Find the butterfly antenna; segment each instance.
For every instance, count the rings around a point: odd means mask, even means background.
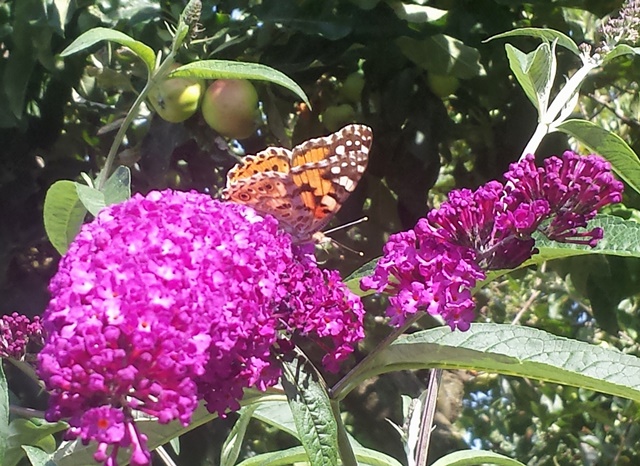
[[[368,221],[368,217],[365,216],[357,220],[347,223],[317,234],[316,242],[320,244],[329,242],[332,243],[339,248],[346,250],[352,253],[361,257],[364,257],[364,252],[355,250],[336,240],[327,236],[328,234]]]
[[[342,229],[348,228],[355,225],[368,221],[368,217],[366,216],[351,222],[341,225],[338,226],[323,232],[326,235]]]
[[[345,245],[346,244],[341,243],[336,240],[332,238],[329,238],[332,243],[333,243],[337,246],[359,256],[360,257],[364,257],[364,252],[362,251],[358,251]]]

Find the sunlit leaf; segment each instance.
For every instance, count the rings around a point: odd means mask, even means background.
[[[363,380],[377,374],[409,369],[448,368],[477,370],[510,375],[584,388],[640,402],[640,359],[613,349],[598,346],[558,336],[533,328],[502,324],[473,324],[468,332],[451,331],[449,327],[440,327],[403,336],[379,353],[367,367],[367,371],[350,380],[349,387],[355,387]]]
[[[126,34],[116,30],[100,27],[89,30],[82,34],[60,53],[62,57],[68,56],[86,49],[103,40],[115,42],[130,49],[143,60],[150,72],[155,68],[155,55],[153,49],[142,42],[136,40]]]
[[[337,453],[338,449],[337,432],[337,425],[332,413],[331,406],[326,390],[317,373],[310,363],[300,356],[299,356],[294,358],[292,362],[283,361],[283,386],[287,395],[299,437],[308,456],[311,466],[337,466],[338,462]]]
[[[309,105],[309,101],[303,90],[291,79],[284,74],[270,67],[261,64],[221,60],[204,60],[190,63],[182,66],[173,71],[169,76],[174,77],[190,77],[202,79],[243,79],[267,81],[289,89]]]
[[[640,47],[635,47],[625,44],[617,44],[611,51],[605,55],[603,60],[603,64],[605,64],[617,57],[625,55],[640,55]]]
[[[239,456],[246,431],[253,414],[258,405],[253,405],[243,408],[240,416],[233,426],[222,447],[220,458],[220,466],[234,466]]]
[[[540,114],[544,114],[547,108],[555,70],[555,57],[552,51],[551,46],[547,43],[543,43],[534,51],[526,54],[517,49],[509,44],[505,44],[505,48],[511,69],[522,88],[529,99],[534,105]]]
[[[67,250],[69,245],[79,231],[83,222],[87,211],[80,200],[76,190],[76,183],[66,180],[60,180],[53,184],[47,192],[44,204],[44,224],[49,240],[59,253],[63,255]]]
[[[125,201],[131,197],[131,175],[129,167],[121,165],[116,168],[111,176],[106,181],[102,190],[104,197],[104,201],[107,206]]]
[[[97,189],[80,183],[75,183],[77,194],[84,207],[94,216],[97,216],[100,210],[106,206],[105,201],[104,194]]]
[[[579,49],[576,43],[569,37],[563,33],[552,29],[540,28],[520,28],[492,36],[484,41],[486,42],[500,38],[522,36],[527,36],[541,39],[547,42],[552,42],[557,39],[557,44],[571,51],[577,55],[581,55]]]
[[[510,466],[524,466],[524,464],[506,456],[487,451],[465,450],[451,453],[435,461],[431,466],[476,466],[480,464]]]
[[[570,135],[586,146],[592,151],[602,156],[608,160],[616,174],[638,192],[640,192],[640,160],[635,152],[631,148],[620,136],[601,127],[589,121],[583,120],[568,120],[555,127],[560,131]]]

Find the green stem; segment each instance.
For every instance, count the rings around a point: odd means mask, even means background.
[[[104,166],[97,177],[96,186],[97,190],[102,190],[107,179],[111,172],[112,167],[119,148],[120,147],[128,129],[135,117],[137,116],[139,107],[146,98],[152,87],[156,84],[158,80],[165,77],[175,61],[175,54],[172,50],[167,56],[160,66],[151,74],[143,89],[137,97],[127,114],[115,137],[111,146]]]

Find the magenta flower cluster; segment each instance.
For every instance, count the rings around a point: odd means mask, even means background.
[[[304,335],[326,348],[325,366],[334,371],[363,336],[363,308],[358,298],[341,283],[337,274],[321,271],[315,262],[293,250],[290,236],[280,230],[274,218],[259,216],[253,209],[230,203],[221,203],[203,194],[166,191],[150,193],[104,209],[91,224],[85,224],[62,260],[50,286],[52,298],[43,320],[49,337],[39,357],[39,373],[51,395],[47,420],[69,419],[68,438],[99,442],[94,458],[108,466],[115,466],[119,449],[129,448],[132,465],[150,464],[146,435],[139,432],[132,416],[133,409],[157,417],[161,424],[177,419],[186,426],[200,399],[206,401],[209,411],[221,413],[238,408],[245,387],[266,388],[275,384],[281,373],[273,352],[277,342]]]
[[[14,312],[10,315],[5,315],[0,318],[0,358],[12,358],[18,360],[24,359],[27,353],[34,354],[38,352],[44,343],[43,330],[42,323],[39,316],[35,316],[32,321],[26,316]]]
[[[474,303],[470,293],[477,281],[485,278],[487,270],[515,268],[535,254],[535,241],[532,235],[537,231],[556,241],[594,246],[603,234],[602,229],[582,230],[603,206],[621,201],[623,185],[612,176],[609,163],[597,155],[583,157],[566,151],[561,158],[551,157],[545,160],[543,167],[536,167],[532,155],[512,165],[505,175],[507,184],[492,181],[473,191],[464,189],[451,192],[447,201],[418,222],[415,229],[393,235],[389,240],[372,276],[362,278],[361,289],[388,293],[390,304],[388,314],[393,325],[402,325],[409,316],[421,311],[440,316],[454,329],[467,330],[473,317]]]

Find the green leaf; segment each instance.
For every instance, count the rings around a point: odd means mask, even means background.
[[[288,401],[286,399],[279,401],[274,401],[259,403],[253,415],[254,418],[259,420],[280,430],[287,433],[295,438],[299,440],[299,436]]]
[[[550,240],[542,235],[535,235],[536,247],[540,251],[517,268],[524,268],[534,265],[538,265],[550,260],[590,254],[596,254],[611,255],[623,257],[640,257],[640,224],[614,216],[600,214],[588,223],[589,229],[598,227],[604,229],[604,236],[593,249],[588,246],[569,243],[562,243]],[[475,288],[478,288],[512,271],[510,270],[489,271],[486,279]]]
[[[308,462],[308,458],[303,447],[295,447],[290,449],[256,455],[241,462],[236,466],[287,466],[293,464]],[[354,451],[359,465],[382,466],[401,466],[402,463],[387,455],[373,450],[362,448],[355,448]]]
[[[377,258],[370,261],[363,265],[344,279],[344,282],[353,293],[359,296],[367,296],[376,292],[372,290],[366,291],[362,291],[360,287],[360,281],[363,277],[367,276],[372,275],[375,269],[380,258]]]
[[[603,64],[605,64],[616,58],[620,56],[632,54],[633,55],[640,55],[640,47],[633,47],[626,44],[617,44],[611,51],[605,55],[603,60]]]
[[[60,34],[64,34],[66,23],[69,16],[69,11],[71,0],[53,0],[49,7],[53,9],[51,13],[52,19],[56,29]]]
[[[492,36],[484,41],[485,42],[501,38],[520,36],[527,36],[537,38],[549,43],[557,40],[558,45],[562,46],[577,55],[580,55],[580,51],[576,43],[569,37],[561,32],[552,29],[540,28],[520,28]]]
[[[541,44],[536,50],[530,53],[526,54],[517,49],[509,44],[504,45],[509,62],[510,67],[519,83],[527,96],[542,116],[546,112],[555,73],[555,57],[549,44],[545,42]]]
[[[76,189],[76,183],[66,180],[61,180],[53,184],[47,192],[44,204],[44,224],[46,232],[50,241],[57,251],[62,255],[67,251],[68,247],[79,231],[81,227],[87,211],[79,199]]]
[[[311,466],[337,466],[338,462],[337,453],[338,449],[337,430],[337,425],[332,413],[330,401],[324,385],[315,369],[302,356],[298,355],[290,362],[283,361],[283,378],[282,383],[286,393],[300,439],[307,453]]]
[[[8,447],[7,440],[9,433],[9,391],[6,379],[0,358],[0,464],[4,464],[4,458]]]
[[[24,446],[29,445],[45,451],[54,451],[56,443],[53,434],[59,433],[67,428],[67,424],[62,422],[54,423],[49,423],[40,419],[25,419],[20,418],[12,420],[9,427],[8,448],[2,466],[15,466],[24,457],[25,453]]]
[[[448,11],[428,6],[409,4],[403,2],[399,0],[388,1],[389,6],[393,9],[397,17],[401,19],[416,23],[433,23],[438,21],[445,17],[448,13]]]
[[[131,176],[129,167],[121,165],[116,168],[112,175],[108,178],[103,187],[104,201],[107,206],[125,201],[131,197]]]
[[[148,438],[148,448],[152,450],[167,443],[172,439],[182,435],[216,418],[216,414],[209,413],[204,406],[202,402],[192,415],[190,424],[186,427],[177,421],[167,424],[159,424],[156,419],[141,415],[136,418],[136,425]],[[93,442],[84,446],[79,439],[71,442],[64,442],[53,455],[57,466],[73,466],[94,464],[93,456],[96,446]],[[274,396],[272,394],[260,392],[256,390],[247,389],[241,404],[245,405],[258,402]],[[118,454],[119,464],[126,464],[130,456],[130,452],[124,447]]]
[[[303,447],[299,446],[284,450],[256,455],[241,462],[236,466],[286,466],[299,463],[303,463],[309,460],[307,454]]]
[[[142,42],[136,40],[126,34],[116,30],[101,27],[97,27],[89,30],[81,35],[62,51],[60,55],[65,57],[86,49],[103,40],[111,41],[127,47],[142,59],[146,65],[149,73],[155,69],[155,53],[151,48]]]
[[[557,130],[563,132],[572,136],[586,146],[592,151],[606,158],[611,164],[613,169],[619,177],[632,187],[635,191],[640,192],[640,161],[637,155],[625,141],[615,133],[606,130],[591,122],[583,120],[567,120],[556,127]]]
[[[303,100],[307,105],[310,105],[308,98],[302,89],[291,79],[284,74],[270,67],[255,63],[240,62],[223,60],[204,60],[194,62],[181,66],[168,75],[171,77],[190,77],[202,79],[238,79],[261,80],[277,84],[290,90]]]
[[[239,456],[242,445],[249,421],[250,421],[255,410],[257,409],[258,405],[253,405],[243,408],[240,416],[234,425],[231,431],[225,441],[222,448],[220,462],[220,466],[234,466]]]
[[[80,183],[75,183],[78,198],[79,198],[83,205],[93,216],[97,216],[100,210],[106,206],[105,198],[103,193],[97,189]]]
[[[468,450],[451,453],[439,459],[430,466],[475,466],[481,464],[492,464],[504,466],[525,466],[524,464],[511,458],[495,453],[487,451],[482,451]]]
[[[42,450],[42,449],[26,445],[22,447],[26,454],[32,466],[55,466],[55,463],[53,461],[53,455]]]
[[[447,327],[440,327],[401,337],[375,357],[365,371],[349,382],[349,389],[357,386],[361,381],[378,374],[409,369],[447,368],[482,370],[490,372],[523,377],[588,389],[640,402],[640,359],[615,350],[557,336],[532,328],[501,324],[473,324],[467,332],[452,331]]]
[[[27,87],[33,70],[36,63],[36,58],[31,47],[22,47],[13,52],[6,59],[3,76],[3,85],[8,101],[11,112],[18,119],[22,118],[25,107],[25,100],[27,92]]]
[[[178,455],[180,454],[180,436],[173,438],[169,441],[169,444],[175,453]]]
[[[568,243],[561,243],[550,240],[545,237],[536,238],[536,246],[540,253],[534,257],[538,263],[548,260],[579,255],[592,254],[603,254],[624,257],[640,257],[640,223],[623,219],[619,217],[601,214],[588,223],[589,229],[598,227],[604,229],[604,236],[594,248],[587,246]]]
[[[438,34],[422,40],[418,40],[408,37],[399,37],[395,42],[405,56],[419,67],[438,74],[450,75],[460,79],[469,79],[486,73],[480,61],[480,55],[477,49],[468,46],[456,39],[442,34]]]

